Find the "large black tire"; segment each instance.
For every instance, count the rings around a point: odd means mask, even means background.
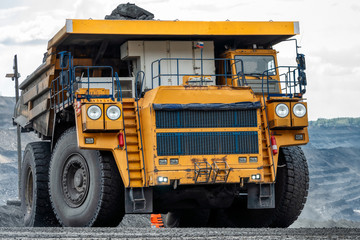
[[[247,201],[243,199],[235,199],[231,207],[227,209],[217,210],[213,210],[210,219],[210,226],[223,227],[288,227],[298,218],[303,208],[307,198],[309,183],[309,178],[307,162],[303,152],[300,147],[295,146],[291,147],[285,147],[280,149],[278,168],[275,190],[275,209],[263,209],[257,210],[251,209],[247,209]]]
[[[50,200],[56,216],[62,226],[79,227],[115,227],[119,225],[125,213],[124,198],[124,187],[118,169],[111,153],[92,150],[78,149],[76,131],[74,127],[64,132],[57,142],[51,158],[49,177],[49,184]]]
[[[188,209],[184,210],[180,210],[175,212],[170,212],[164,215],[163,216],[163,222],[165,227],[168,228],[179,228],[200,227],[206,227],[207,225],[210,214],[210,210],[208,209]]]
[[[28,227],[49,227],[60,226],[55,216],[51,207],[48,189],[48,179],[49,163],[51,158],[50,147],[50,142],[35,142],[27,144],[25,149],[21,171],[20,190],[22,211],[24,215],[24,225]]]

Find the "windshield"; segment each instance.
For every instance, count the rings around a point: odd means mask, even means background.
[[[275,66],[275,61],[273,56],[250,56],[236,55],[235,58],[236,72],[242,72],[246,75],[258,75],[267,74],[265,71],[269,70],[268,74],[271,75],[276,75]],[[237,60],[241,60],[243,61],[244,71],[242,71],[241,61],[237,61]]]

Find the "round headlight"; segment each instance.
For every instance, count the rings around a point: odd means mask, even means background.
[[[305,116],[306,112],[307,111],[305,106],[303,104],[299,103],[295,104],[293,108],[293,112],[295,116],[300,118]]]
[[[289,109],[287,105],[282,103],[281,103],[277,105],[275,109],[276,114],[280,117],[283,118],[287,116],[288,116],[289,112]]]
[[[100,107],[96,105],[93,105],[88,108],[87,113],[88,117],[93,120],[96,120],[100,118],[102,114],[101,108]]]
[[[115,106],[111,106],[107,109],[106,113],[107,117],[112,120],[116,120],[121,116],[121,112],[119,107]]]

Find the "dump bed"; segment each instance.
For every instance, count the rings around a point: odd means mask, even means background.
[[[130,40],[153,41],[212,41],[214,45],[215,56],[227,48],[249,48],[255,44],[263,48],[268,48],[299,33],[299,22],[243,22],[221,21],[164,21],[142,20],[74,20],[68,19],[66,25],[49,41],[45,62],[20,84],[21,96],[15,114],[15,121],[25,128],[38,132],[41,137],[46,138],[51,137],[54,115],[51,109],[50,93],[51,83],[59,74],[61,70],[58,55],[62,51],[72,52],[74,56],[74,65],[83,65],[87,66],[104,65],[112,66],[118,70],[120,74],[127,71],[122,63],[120,55],[120,46]]]

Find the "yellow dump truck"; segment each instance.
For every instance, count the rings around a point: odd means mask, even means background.
[[[299,33],[299,22],[218,22],[119,20],[66,20],[66,25],[49,41],[47,54],[42,65],[20,84],[21,96],[16,106],[14,120],[25,131],[33,131],[43,140],[27,144],[24,154],[21,171],[21,198],[26,226],[117,226],[125,214],[162,213],[165,227],[287,227],[297,219],[305,203],[308,190],[308,169],[305,157],[300,147],[308,142],[307,105],[303,96],[306,90],[305,57],[299,53],[296,39],[289,39]],[[293,41],[296,60],[293,66],[284,66],[277,63],[277,53],[273,46],[284,41]]]

